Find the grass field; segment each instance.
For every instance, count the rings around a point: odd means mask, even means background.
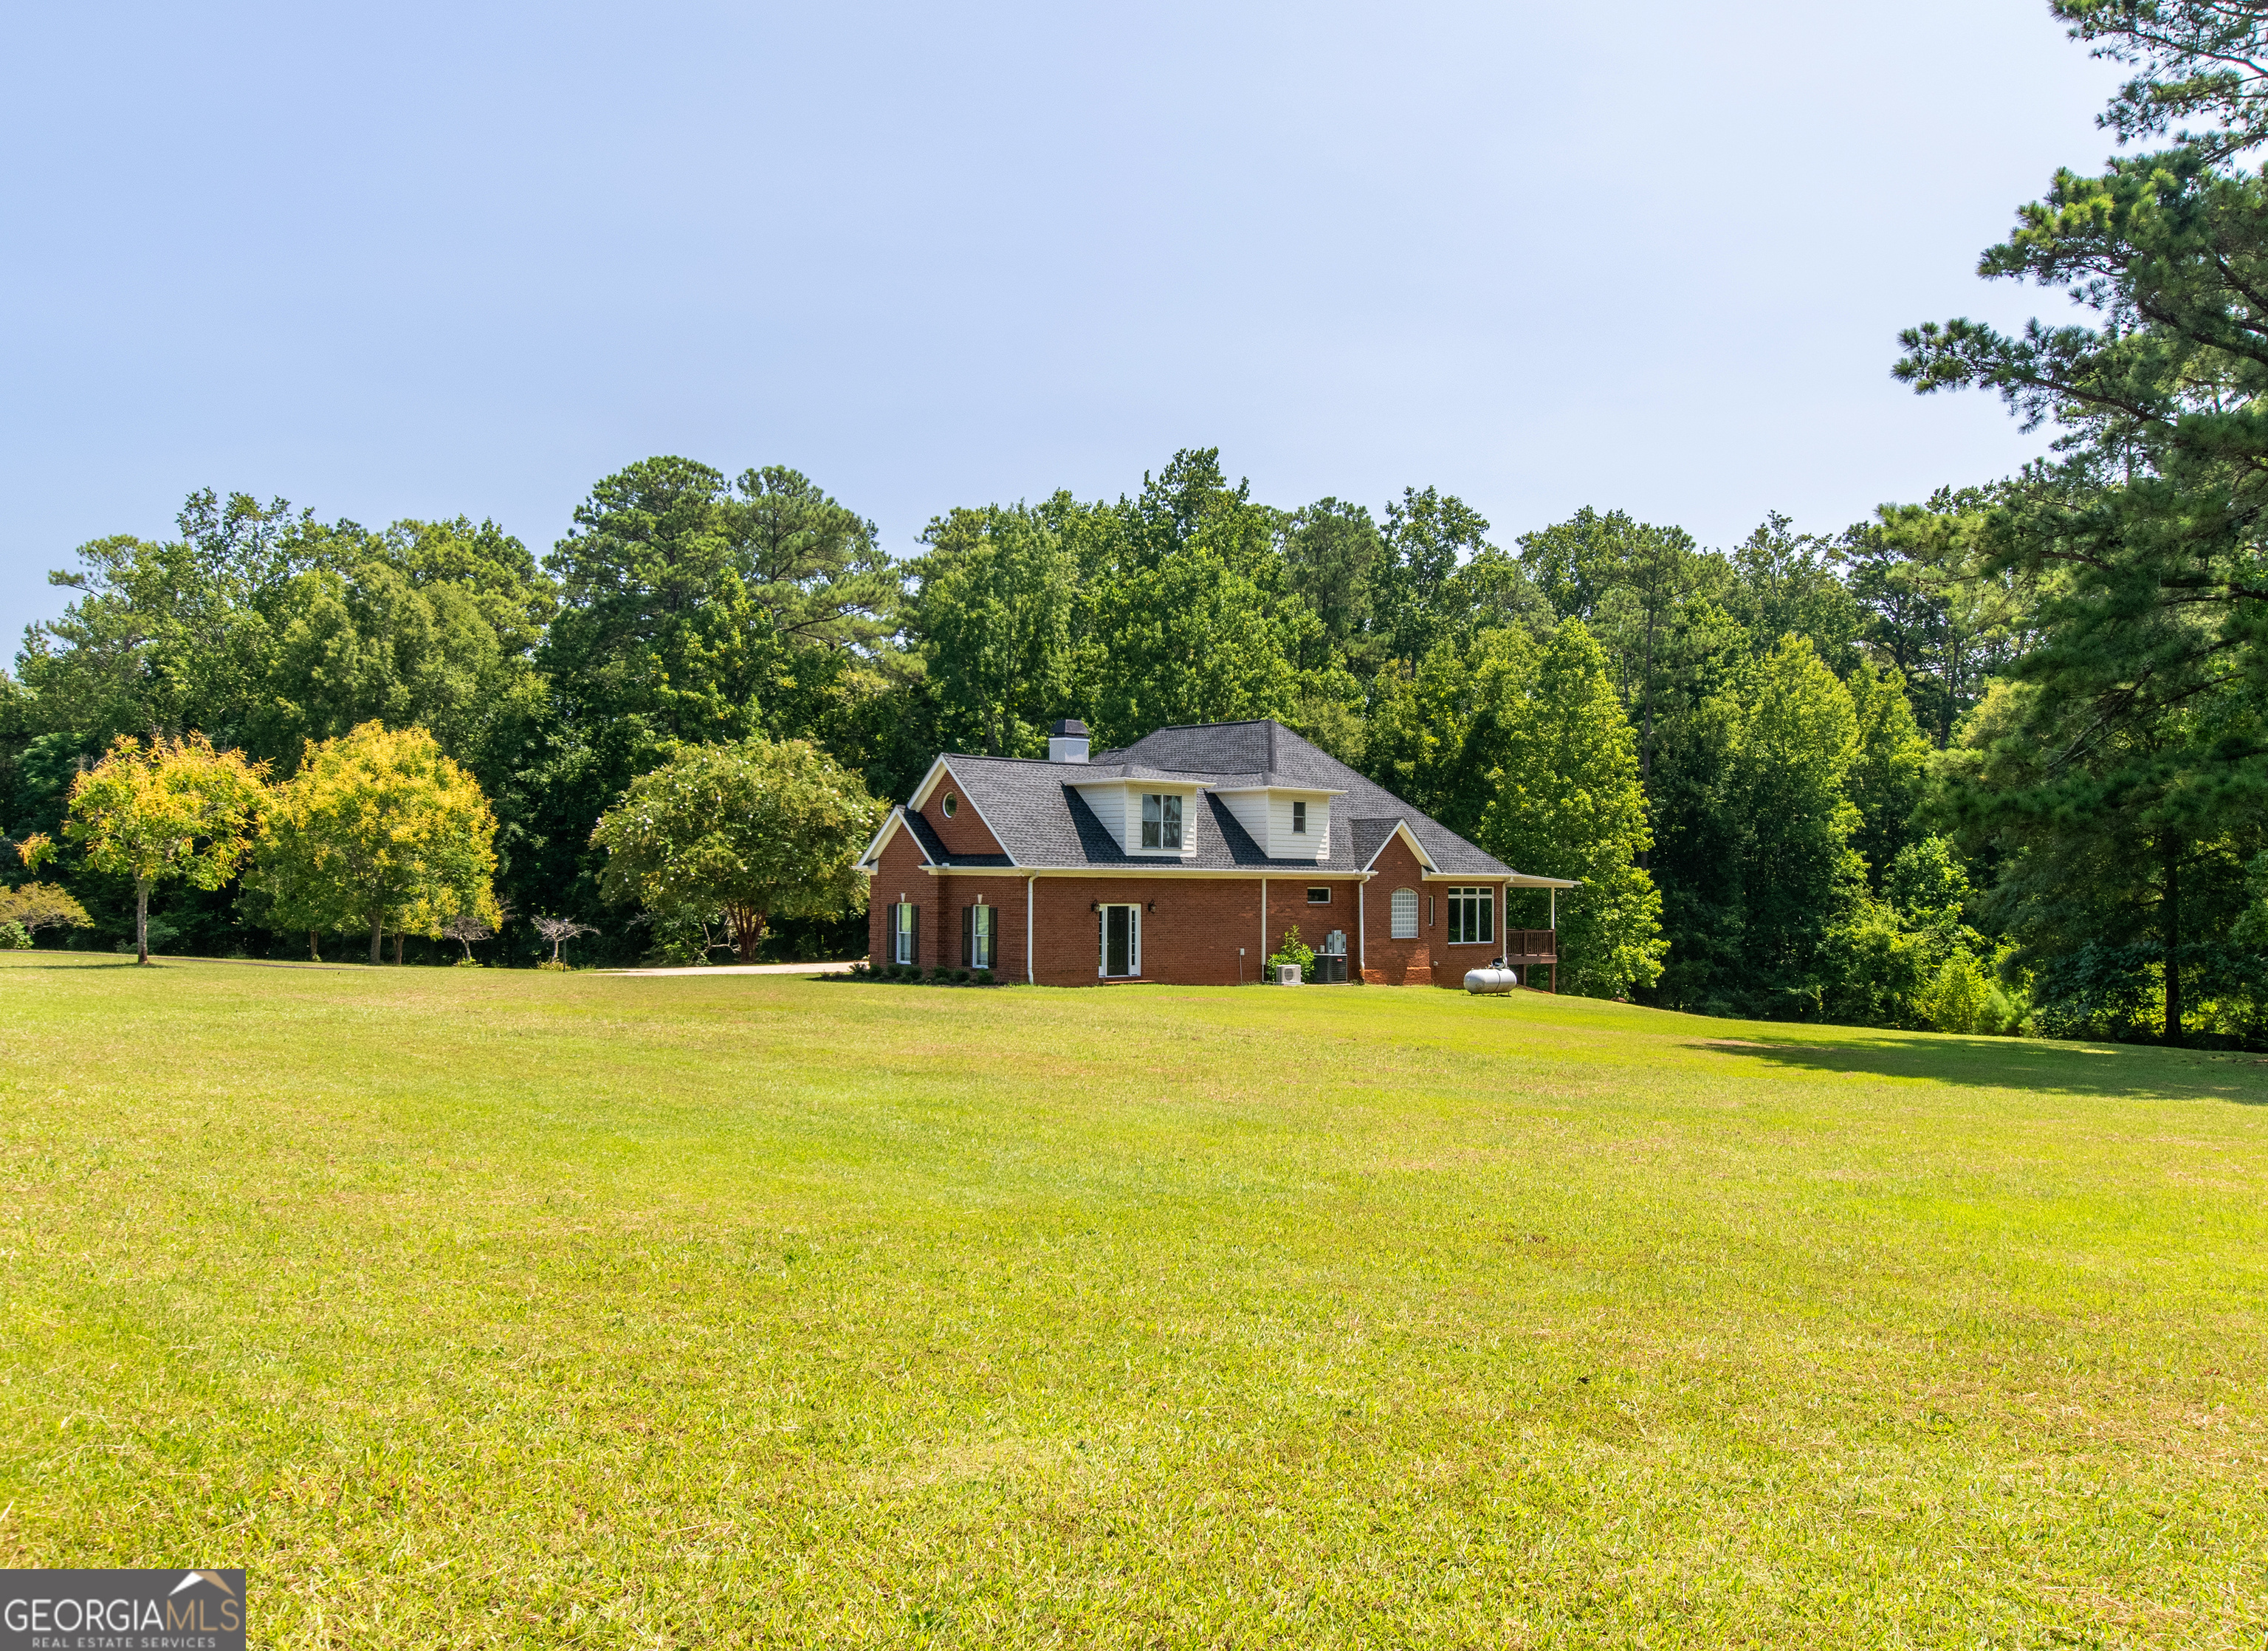
[[[1425,990],[946,991],[788,979],[122,964],[34,953],[0,959],[0,1565],[247,1566],[254,1643],[281,1645],[2261,1646],[2268,1610],[2268,1066],[2244,1057],[1730,1023],[1531,994],[1492,1001]]]

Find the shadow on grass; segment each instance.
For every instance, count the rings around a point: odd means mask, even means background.
[[[2109,1096],[2188,1096],[2213,1098],[2243,1105],[2268,1105],[2268,1062],[2255,1056],[2099,1043],[2052,1043],[2034,1040],[1937,1036],[1909,1036],[1867,1034],[1867,1041],[1835,1043],[1733,1038],[1691,1040],[1688,1048],[1811,1072],[1926,1079],[1943,1083]]]

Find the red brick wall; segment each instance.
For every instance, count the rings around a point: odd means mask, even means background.
[[[920,813],[952,855],[999,854],[1005,852],[952,775],[948,765]],[[944,812],[943,799],[949,791],[960,797],[954,818],[947,819]]]
[[[917,962],[923,969],[962,967],[962,907],[981,903],[998,908],[995,972],[1002,980],[1025,977],[1025,879],[1012,875],[934,875],[923,866],[919,847],[902,827],[882,855],[870,888],[869,959],[878,964],[887,962],[889,907],[903,899],[920,907]]]
[[[1373,862],[1373,877],[1364,888],[1366,928],[1365,978],[1373,984],[1429,984],[1434,980],[1433,959],[1445,934],[1446,919],[1437,897],[1433,925],[1427,927],[1422,866],[1405,841],[1396,835]],[[1392,939],[1391,894],[1396,888],[1409,888],[1418,893],[1418,934],[1415,940],[1396,941]]]
[[[1439,986],[1461,989],[1466,971],[1483,965],[1503,954],[1504,883],[1473,878],[1453,884],[1437,882],[1425,887],[1420,893],[1433,896],[1435,914],[1434,980]],[[1494,937],[1491,942],[1447,944],[1447,890],[1451,887],[1486,886],[1491,888],[1496,903]]]
[[[1142,904],[1142,981],[1184,984],[1232,984],[1264,978],[1264,961],[1295,924],[1312,947],[1334,927],[1346,931],[1351,968],[1359,946],[1366,949],[1365,978],[1375,984],[1459,985],[1465,969],[1500,951],[1500,946],[1447,948],[1443,885],[1423,885],[1414,857],[1397,841],[1382,855],[1368,884],[1344,875],[1267,879],[1267,922],[1263,935],[1261,879],[1044,876],[1036,880],[1033,909],[1036,980],[1043,985],[1100,984],[1097,903]],[[933,875],[923,866],[919,847],[902,828],[882,854],[870,892],[870,958],[886,960],[888,907],[902,897],[921,907],[918,962],[923,968],[961,966],[961,909],[980,900],[999,909],[998,977],[1009,982],[1025,979],[1026,878],[1013,874]],[[1390,890],[1403,885],[1420,891],[1420,939],[1399,942],[1390,940]],[[1330,904],[1310,906],[1305,900],[1309,885],[1333,888]],[[1433,925],[1426,928],[1422,900],[1434,896]]]
[[[1290,928],[1299,927],[1301,942],[1312,950],[1321,951],[1322,940],[1334,929],[1344,931],[1350,978],[1357,969],[1360,940],[1359,916],[1357,902],[1358,880],[1326,876],[1301,877],[1270,876],[1267,888],[1268,954],[1280,948]],[[1308,905],[1305,893],[1309,887],[1328,887],[1333,896],[1328,904]]]
[[[942,962],[948,967],[962,967],[962,908],[981,903],[997,908],[995,975],[1001,980],[1023,981],[1025,975],[1026,880],[1020,877],[995,875],[976,876],[955,874],[932,880],[939,885],[945,924],[944,954],[924,963]]]
[[[927,968],[939,962],[939,940],[942,903],[939,885],[946,880],[933,876],[924,866],[922,851],[910,829],[901,824],[882,853],[870,886],[869,958],[878,965],[888,961],[887,932],[890,906],[903,899],[922,908],[918,926],[919,963]]]
[[[1039,983],[1061,985],[1099,984],[1099,917],[1089,907],[1095,903],[1142,904],[1142,979],[1182,984],[1232,984],[1259,980],[1263,973],[1258,879],[1043,877],[1036,882],[1035,948]]]

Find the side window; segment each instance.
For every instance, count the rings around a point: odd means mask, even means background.
[[[898,964],[912,964],[917,962],[917,928],[918,907],[909,903],[899,903],[891,907],[890,937],[891,942],[889,962]]]
[[[1494,940],[1494,891],[1488,887],[1454,888],[1449,890],[1448,940],[1451,944],[1485,944]]]
[[[1418,938],[1418,896],[1413,888],[1395,888],[1391,895],[1391,938],[1396,940],[1410,940]]]
[[[1293,800],[1292,803],[1292,831],[1296,834],[1304,834],[1306,829],[1307,804],[1304,800]]]
[[[1328,904],[1331,903],[1332,892],[1329,886],[1316,886],[1307,888],[1306,893],[1307,903],[1313,905]]]
[[[996,967],[997,908],[987,905],[975,905],[964,908],[963,941],[964,966],[973,969],[990,969]]]

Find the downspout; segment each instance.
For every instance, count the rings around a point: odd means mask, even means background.
[[[1034,943],[1034,900],[1036,881],[1036,876],[1027,876],[1027,938],[1026,951],[1027,954],[1027,984],[1035,984],[1035,971],[1033,948]]]
[[[1266,943],[1268,926],[1268,880],[1264,875],[1261,881],[1261,895],[1260,966],[1264,972],[1267,967],[1267,959],[1270,954]],[[1267,983],[1267,976],[1263,975],[1263,984]]]
[[[1358,885],[1358,977],[1366,969],[1366,903],[1367,877]]]

